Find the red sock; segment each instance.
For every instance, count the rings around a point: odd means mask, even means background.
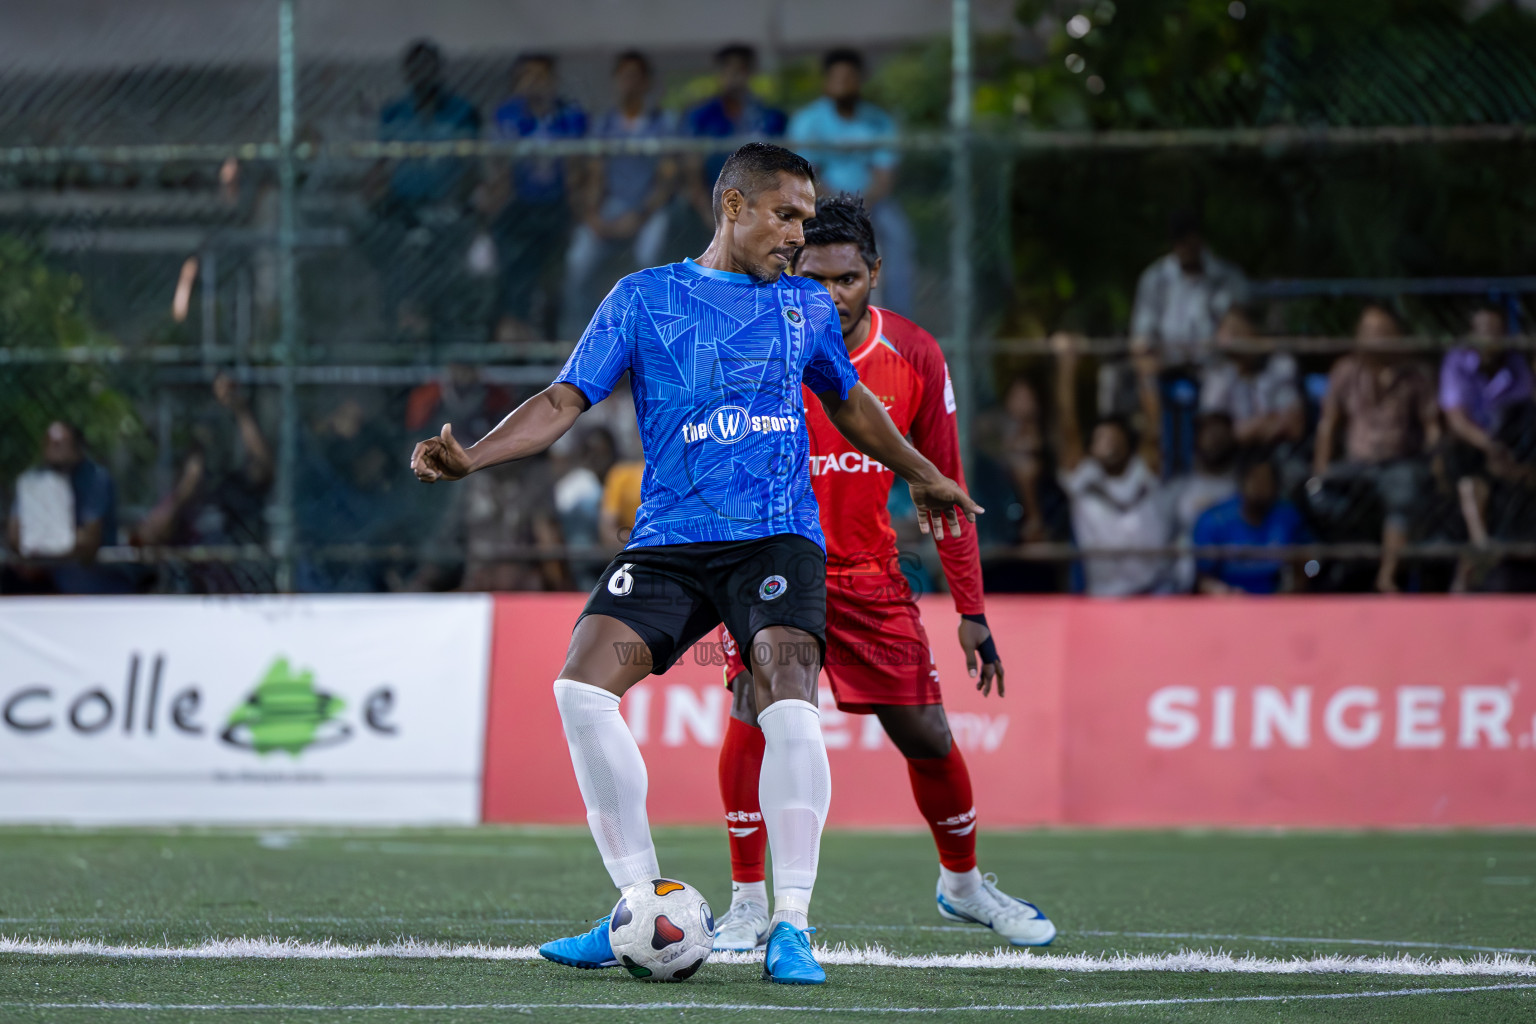
[[[976,815],[968,769],[958,746],[953,744],[945,758],[908,759],[909,775],[917,804],[932,830],[942,866],[954,872],[966,872],[976,867]]]
[[[765,857],[767,841],[759,799],[759,779],[764,756],[765,740],[762,731],[731,717],[728,722],[719,762],[719,780],[729,837],[733,882],[765,882]]]

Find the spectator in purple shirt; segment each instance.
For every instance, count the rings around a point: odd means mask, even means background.
[[[1536,485],[1536,470],[1532,464],[1536,449],[1536,386],[1528,357],[1504,347],[1507,319],[1501,309],[1484,305],[1472,313],[1468,343],[1450,350],[1443,359],[1439,382],[1439,400],[1452,440],[1447,460],[1447,472],[1455,481],[1459,503],[1472,543],[1484,547],[1489,541],[1488,510],[1493,487],[1529,490]],[[1451,588],[1460,591],[1469,590],[1492,563],[1485,559],[1461,559]]]

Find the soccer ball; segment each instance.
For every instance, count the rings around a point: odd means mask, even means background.
[[[691,886],[675,880],[658,878],[635,888],[620,899],[613,909],[610,921],[610,941],[614,955],[633,977],[653,982],[683,981],[697,972],[711,954],[715,926],[711,909],[701,894]]]

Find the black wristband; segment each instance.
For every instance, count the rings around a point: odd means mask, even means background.
[[[989,635],[978,647],[978,651],[982,664],[995,663],[1001,660],[994,640],[984,614],[977,613],[975,614],[962,614],[962,619],[978,624],[988,629]]]

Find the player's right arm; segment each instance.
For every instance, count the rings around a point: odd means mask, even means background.
[[[1078,337],[1059,332],[1050,339],[1057,361],[1056,402],[1058,419],[1060,467],[1064,472],[1072,472],[1084,459],[1084,447],[1078,416],[1076,390]]]
[[[512,412],[476,444],[465,450],[453,436],[450,424],[445,424],[439,436],[418,443],[413,453],[410,464],[418,479],[431,484],[439,480],[457,480],[477,470],[541,453],[567,432],[582,412],[607,396],[631,365],[633,325],[638,301],[636,288],[626,279],[618,283],[600,305],[555,382]]]
[[[908,483],[914,504],[919,512],[919,524],[921,531],[942,538],[946,521],[952,538],[963,534],[955,508],[961,508],[971,523],[983,509],[970,498],[963,486],[947,477],[899,432],[882,403],[861,383],[855,381],[844,396],[837,390],[817,391],[816,395],[834,426],[855,448],[886,466]]]
[[[411,466],[418,479],[428,483],[457,480],[474,471],[541,453],[567,432],[588,405],[584,394],[572,384],[557,382],[524,403],[506,417],[481,440],[465,450],[454,437],[450,424],[444,424],[439,436],[418,443],[412,455]]]

